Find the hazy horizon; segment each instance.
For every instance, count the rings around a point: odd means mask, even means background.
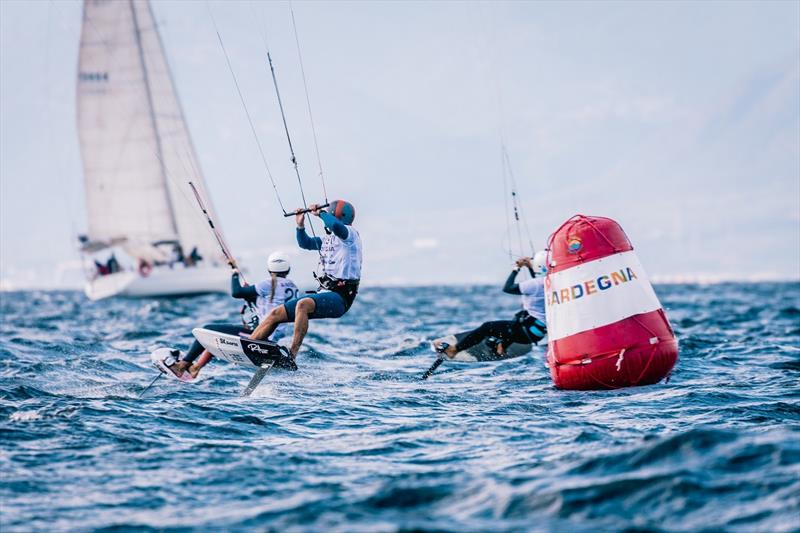
[[[509,268],[499,130],[503,131],[527,221],[538,249],[565,219],[577,213],[614,217],[624,228],[654,281],[800,279],[800,2],[641,3],[293,2],[329,194],[353,201],[365,247],[364,285],[501,284]],[[77,287],[81,280],[76,238],[86,227],[81,164],[75,122],[75,92],[81,5],[78,1],[38,2],[3,1],[0,10],[0,288]],[[296,249],[293,220],[281,217],[204,2],[156,1],[153,6],[187,120],[220,221],[233,251],[256,277],[272,249],[291,251],[297,280],[307,283],[316,256]],[[209,2],[285,202],[292,207],[300,203],[266,62],[264,28],[268,37],[308,195],[321,199],[315,157],[287,3]]]

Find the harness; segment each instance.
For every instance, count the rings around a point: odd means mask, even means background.
[[[341,280],[325,274],[318,276],[314,272],[314,276],[317,280],[322,288],[338,294],[343,298],[345,305],[345,309],[348,310],[354,301],[358,291],[360,280]]]
[[[536,344],[546,336],[547,332],[547,325],[539,319],[531,315],[525,310],[521,310],[515,314],[515,319],[522,328],[525,334],[531,342],[531,343]]]

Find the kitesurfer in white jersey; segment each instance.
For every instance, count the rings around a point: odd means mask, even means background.
[[[305,229],[305,214],[297,210],[296,219],[297,226],[296,235],[298,244],[302,249],[319,251],[322,276],[318,278],[322,289],[317,293],[293,299],[273,309],[255,330],[252,339],[263,339],[269,337],[280,324],[294,322],[294,332],[290,350],[292,358],[296,357],[307,331],[309,319],[332,318],[339,318],[347,312],[355,299],[360,281],[362,261],[362,245],[359,233],[352,225],[355,215],[354,207],[348,201],[336,200],[330,204],[328,211],[321,209],[316,203],[310,206],[310,212],[324,222],[326,235],[322,238],[309,236]]]
[[[268,259],[268,269],[271,277],[252,285],[241,285],[240,272],[234,271],[231,280],[231,296],[254,303],[259,321],[264,319],[272,310],[286,302],[297,298],[299,293],[297,286],[288,276],[291,267],[288,255],[280,250],[271,254]],[[183,358],[178,361],[179,351],[175,350],[163,360],[159,368],[165,369],[183,381],[192,381],[211,357],[201,344],[195,340]],[[243,324],[225,324],[215,323],[202,326],[206,329],[234,335],[249,336],[254,330]],[[286,325],[276,329],[270,340],[275,341],[289,333],[284,330],[291,326]],[[292,362],[287,361],[287,367],[296,369]]]
[[[503,355],[507,347],[513,343],[538,343],[546,334],[544,278],[547,271],[546,263],[547,251],[541,251],[536,253],[533,259],[527,257],[516,260],[516,268],[512,270],[502,290],[509,294],[521,295],[523,308],[512,320],[486,322],[462,338],[457,344],[451,345],[440,341],[435,346],[436,350],[452,358],[459,352],[466,350],[488,339],[492,339],[499,356]],[[527,267],[531,274],[532,278],[517,284],[515,278],[523,266]]]

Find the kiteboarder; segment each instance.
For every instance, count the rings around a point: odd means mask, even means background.
[[[503,288],[504,293],[521,295],[523,309],[516,314],[513,320],[506,320],[486,322],[468,334],[455,344],[438,341],[434,344],[435,350],[452,358],[459,352],[466,350],[488,339],[495,348],[498,355],[502,356],[509,345],[513,343],[538,343],[546,334],[544,277],[547,271],[547,251],[540,251],[535,254],[533,259],[526,257],[518,259]],[[533,278],[516,284],[516,277],[522,267],[527,267]]]
[[[273,309],[254,331],[251,338],[256,339],[264,339],[270,336],[280,324],[294,322],[294,332],[292,342],[289,350],[292,358],[296,357],[307,331],[309,319],[340,318],[348,311],[356,297],[360,280],[362,261],[362,243],[358,231],[352,227],[356,211],[351,203],[341,200],[332,201],[327,211],[316,204],[309,205],[309,211],[323,221],[326,235],[322,238],[308,235],[305,228],[305,211],[300,209],[295,212],[297,242],[301,249],[319,251],[322,275],[318,277],[321,290],[316,293],[292,299]]]
[[[288,276],[291,266],[288,254],[277,250],[268,257],[268,267],[270,277],[254,285],[242,285],[239,270],[234,270],[231,280],[231,294],[234,298],[243,299],[254,304],[259,320],[263,320],[271,311],[285,302],[297,299],[299,291],[295,283]],[[174,349],[158,366],[163,371],[170,372],[183,381],[190,381],[197,377],[201,369],[210,360],[210,355],[201,356],[205,351],[202,345],[195,340],[184,357],[178,361],[179,351]],[[204,328],[228,334],[249,336],[253,330],[243,324],[207,324]],[[287,325],[280,328],[276,328],[270,340],[274,341],[286,335]]]

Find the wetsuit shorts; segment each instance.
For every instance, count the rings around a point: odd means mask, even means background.
[[[324,291],[315,294],[305,295],[299,297],[288,301],[284,304],[289,321],[295,321],[295,311],[297,303],[301,300],[309,297],[315,301],[315,310],[309,314],[309,319],[338,318],[344,315],[349,308],[346,304],[345,300],[340,294],[330,291]]]

